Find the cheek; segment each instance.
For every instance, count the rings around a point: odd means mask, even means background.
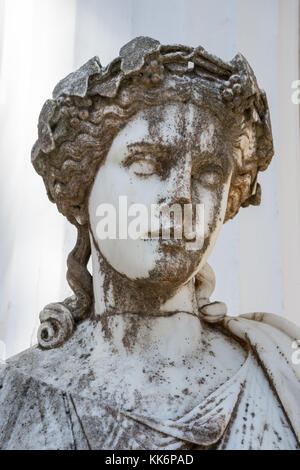
[[[117,271],[132,279],[145,278],[149,277],[149,272],[154,269],[158,260],[158,242],[154,241],[150,243],[146,243],[140,240],[122,239],[118,238],[118,229],[119,211],[125,206],[119,206],[119,200],[120,196],[126,196],[127,200],[127,209],[129,209],[130,205],[136,203],[142,204],[148,207],[153,203],[157,203],[157,198],[160,191],[162,182],[157,177],[151,177],[151,179],[141,179],[136,177],[132,177],[126,169],[117,164],[110,163],[102,166],[99,170],[92,189],[89,200],[89,213],[91,230],[101,252],[111,266]],[[116,209],[116,233],[117,237],[114,239],[99,239],[97,236],[97,226],[101,218],[97,214],[97,209],[100,204],[110,204]],[[130,223],[130,217],[128,223]]]
[[[90,211],[94,211],[99,204],[104,203],[111,203],[118,212],[119,202],[119,197],[124,196],[127,198],[128,207],[132,204],[143,204],[147,207],[156,202],[162,190],[163,183],[158,177],[154,175],[149,178],[140,178],[129,173],[127,169],[112,163],[112,164],[103,166],[99,170],[91,192],[89,205]]]
[[[194,204],[203,204],[204,216],[204,237],[206,238],[210,233],[218,212],[219,212],[220,202],[220,198],[218,193],[212,191],[205,188],[198,183],[193,184],[192,196],[192,200]]]
[[[223,222],[225,216],[229,186],[229,182],[223,185],[217,189],[209,189],[195,182],[192,187],[192,199],[193,203],[200,204],[204,204],[204,237],[206,238],[212,234]]]

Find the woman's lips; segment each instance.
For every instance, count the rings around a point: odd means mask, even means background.
[[[162,243],[163,242],[167,242],[167,244],[172,243],[176,243],[180,244],[183,242],[195,242],[196,238],[195,232],[189,233],[185,233],[185,230],[180,228],[176,230],[174,227],[164,227],[159,229],[159,231],[149,232],[141,238],[147,240],[151,239],[158,240]]]

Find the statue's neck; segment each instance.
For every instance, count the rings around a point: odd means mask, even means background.
[[[102,337],[101,342],[103,347],[117,356],[136,354],[145,354],[145,350],[152,354],[165,354],[166,344],[170,347],[173,354],[188,354],[194,347],[198,346],[201,339],[201,324],[198,317],[194,283],[193,278],[185,285],[174,291],[166,292],[162,295],[153,288],[135,283],[113,270],[99,252],[92,240],[93,283],[95,303],[94,307],[95,317],[102,325]]]

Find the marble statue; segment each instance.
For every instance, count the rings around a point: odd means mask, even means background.
[[[47,305],[40,314],[38,345],[10,358],[0,366],[0,449],[298,449],[300,440],[300,366],[292,360],[292,343],[300,339],[300,329],[282,317],[267,313],[252,313],[235,317],[228,316],[225,303],[209,301],[215,285],[214,272],[207,262],[223,223],[234,217],[241,207],[260,204],[261,189],[257,179],[258,173],[266,169],[273,155],[273,143],[267,100],[245,58],[240,53],[227,63],[202,49],[176,45],[163,45],[149,37],[138,37],[121,48],[119,56],[104,68],[96,56],[57,84],[51,100],[46,101],[39,118],[38,139],[32,150],[32,165],[43,178],[49,198],[77,230],[77,243],[68,258],[67,280],[75,295],[63,301]],[[127,239],[122,237],[101,239],[97,236],[97,207],[103,203],[117,204],[119,196],[126,196],[129,203],[171,205],[204,204],[203,243],[192,250],[187,249],[188,240],[162,237]],[[92,276],[86,266],[91,256]]]

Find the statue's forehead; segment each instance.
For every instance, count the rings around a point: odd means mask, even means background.
[[[191,103],[178,103],[148,108],[137,113],[127,124],[120,133],[128,145],[138,141],[149,142],[160,142],[168,145],[173,145],[182,142],[190,142],[204,150],[212,150],[223,136],[222,126],[219,120],[208,110],[202,109]]]

